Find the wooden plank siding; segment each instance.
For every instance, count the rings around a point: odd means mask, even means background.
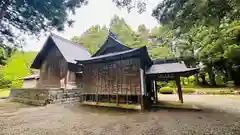
[[[36,87],[39,88],[76,88],[76,80],[78,80],[78,84],[80,85],[80,78],[76,79],[76,76],[74,72],[69,71],[68,66],[68,64],[63,56],[59,50],[56,46],[52,46],[45,58],[42,65],[40,69],[40,78]]]
[[[83,93],[86,95],[90,95],[92,96],[88,98],[93,98],[95,95],[95,100],[100,101],[98,100],[102,99],[106,100],[110,102],[113,100],[118,104],[122,100],[126,101],[131,100],[131,96],[136,96],[136,101],[137,99],[137,95],[141,95],[140,76],[140,60],[137,58],[130,58],[132,59],[121,60],[104,63],[91,64],[87,65],[84,66],[83,79]],[[100,97],[97,96],[99,95]]]

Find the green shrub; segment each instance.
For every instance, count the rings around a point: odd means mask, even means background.
[[[160,93],[163,94],[173,94],[174,92],[174,88],[168,87],[164,87],[160,88]]]

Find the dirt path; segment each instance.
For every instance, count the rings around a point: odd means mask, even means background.
[[[83,106],[76,104],[51,105],[44,107],[34,107],[22,106],[18,104],[6,104],[0,103],[0,135],[74,135],[203,135],[207,134],[222,135],[240,135],[240,116],[236,113],[228,113],[224,111],[218,111],[218,108],[214,111],[191,112],[187,111],[167,110],[165,109],[154,112],[146,112],[144,113],[121,110]],[[213,100],[216,102],[221,102],[223,107],[225,102],[228,105],[238,103],[238,100],[226,101],[221,98]],[[204,101],[205,105],[214,107],[214,105],[204,100],[209,100],[212,101],[212,98],[203,96],[197,100]],[[185,97],[185,101],[188,100],[193,102],[196,97]],[[174,96],[172,97],[164,97],[170,99],[174,100],[178,99]],[[239,110],[234,108],[232,111]],[[227,108],[224,110],[228,110],[228,106]]]

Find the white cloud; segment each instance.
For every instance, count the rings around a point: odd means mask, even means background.
[[[89,0],[89,2],[87,6],[82,7],[76,11],[76,15],[72,16],[72,19],[76,20],[72,28],[66,28],[65,32],[58,33],[60,32],[53,32],[59,35],[69,39],[74,36],[79,35],[80,35],[86,30],[93,25],[99,24],[100,25],[109,25],[111,19],[115,14],[119,16],[124,18],[127,23],[132,29],[136,30],[139,24],[145,24],[148,28],[152,28],[156,26],[158,24],[156,20],[151,16],[152,10],[161,0],[148,0],[147,11],[141,14],[138,14],[136,10],[131,11],[133,12],[127,13],[127,11],[123,9],[122,10],[118,9],[112,1],[113,0]],[[41,36],[39,40],[35,39],[31,39],[30,37],[26,40],[27,44],[24,48],[26,50],[30,50],[39,51],[44,43],[47,37],[46,35],[42,36]]]

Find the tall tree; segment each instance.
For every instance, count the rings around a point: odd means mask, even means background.
[[[71,26],[74,21],[69,18],[69,14],[75,14],[75,9],[80,7],[85,4],[87,4],[87,0],[1,0],[0,3],[0,50],[6,54],[11,54],[16,47],[19,47],[20,42],[20,38],[22,34],[37,35],[41,33],[39,32],[47,31],[55,29],[60,30],[64,30],[65,24]],[[0,64],[4,64],[4,61],[11,55],[0,55]]]
[[[110,24],[110,30],[115,33],[118,39],[123,43],[129,46],[130,47],[139,47],[140,45],[140,44],[137,40],[137,38],[135,32],[129,27],[131,26],[128,26],[124,19],[119,17],[120,16],[114,15],[115,16],[111,19]]]
[[[197,0],[199,1],[193,0],[163,0],[163,1],[159,3],[155,9],[154,9],[152,14],[160,23],[165,24],[170,24],[172,25],[174,29],[179,28],[183,31],[188,30],[192,26],[196,24],[200,24],[217,26],[221,24],[222,21],[226,22],[233,20],[238,20],[240,17],[239,15],[240,11],[240,4],[239,0]]]
[[[22,32],[32,34],[37,34],[41,32],[41,31],[45,31],[53,29],[63,30],[64,28],[64,24],[67,23],[70,25],[74,22],[68,16],[69,11],[70,11],[75,14],[75,9],[86,3],[86,1],[84,0],[1,0],[0,3],[0,34],[2,39],[0,40],[7,40],[11,42],[14,42],[13,38],[16,38],[17,35],[14,33],[15,29],[19,30]]]
[[[149,38],[150,30],[146,28],[147,27],[143,24],[142,24],[138,26],[138,30],[137,30],[136,34],[138,38],[141,43],[141,44],[148,45],[149,41],[148,43]]]
[[[89,29],[84,32],[81,36],[75,36],[72,38],[72,42],[73,41],[77,43],[83,44],[83,46],[89,50],[92,54],[96,52],[104,42],[106,39],[107,33],[108,35],[108,30],[106,26],[101,27],[98,25],[96,25],[89,28]]]

